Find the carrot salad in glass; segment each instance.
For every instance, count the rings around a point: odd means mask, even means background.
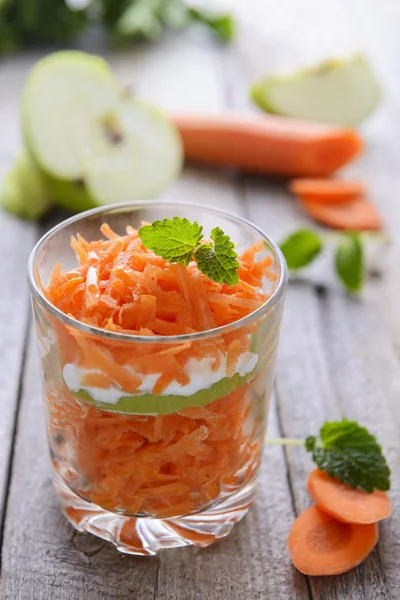
[[[253,498],[255,482],[260,463],[283,302],[285,278],[284,265],[275,246],[247,222],[214,211],[187,206],[183,217],[169,218],[180,206],[148,204],[137,210],[134,204],[119,210],[113,208],[90,211],[53,230],[35,250],[32,264],[34,284],[33,296],[44,379],[48,433],[57,489],[67,518],[78,528],[111,540],[124,552],[151,554],[162,548],[192,543],[203,546],[228,533],[235,522],[247,512]],[[186,213],[215,224],[205,236],[202,226],[186,217]],[[67,236],[76,258],[65,260]],[[240,239],[230,238],[221,227],[231,226]],[[140,219],[156,214],[166,215],[165,220]],[[59,244],[60,261],[50,259]]]

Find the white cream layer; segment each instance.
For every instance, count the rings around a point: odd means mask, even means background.
[[[212,366],[215,359],[208,357],[200,359],[192,358],[187,361],[184,371],[188,374],[190,381],[187,385],[181,385],[176,381],[171,382],[163,392],[162,395],[190,396],[203,389],[207,389],[227,376],[226,356],[220,353],[220,364],[218,370],[213,370]],[[82,385],[81,382],[85,374],[101,371],[81,369],[71,362],[64,366],[63,377],[66,384],[71,391],[86,390],[95,401],[111,404],[115,404],[123,397],[130,395],[115,385],[106,389]],[[257,363],[258,355],[250,352],[245,352],[239,357],[235,372],[243,377],[252,371]],[[136,391],[142,394],[151,394],[154,386],[160,374],[150,374],[145,375],[137,373],[142,379],[142,383]]]

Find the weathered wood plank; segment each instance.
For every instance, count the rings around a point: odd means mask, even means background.
[[[320,296],[311,283],[303,282],[289,283],[279,350],[276,387],[282,432],[285,436],[303,438],[317,431],[324,421],[340,418],[344,414],[337,400],[333,378],[328,366],[332,353],[327,353],[320,312]],[[320,599],[335,598],[357,600],[368,598],[367,592],[370,580],[376,582],[374,598],[388,598],[388,593],[382,573],[379,553],[375,551],[358,569],[342,576],[333,578],[310,578],[310,584],[313,597]],[[249,187],[250,219],[257,218],[257,222],[274,236],[287,225],[290,206],[287,200],[271,193],[260,195]],[[312,467],[311,461],[303,449],[295,447],[287,450],[290,480],[292,484],[296,511],[297,515],[310,504],[305,485],[307,473]],[[272,222],[269,218],[270,213],[274,215]],[[280,213],[282,220],[277,219]]]
[[[400,547],[398,542],[400,531],[400,442],[399,433],[400,423],[398,407],[400,340],[400,310],[398,300],[400,289],[399,263],[400,257],[399,229],[400,225],[400,212],[396,190],[400,184],[398,169],[398,137],[400,133],[400,111],[397,99],[400,89],[398,56],[400,48],[394,24],[400,15],[400,5],[383,2],[381,7],[373,6],[366,12],[360,0],[352,0],[349,6],[353,12],[353,20],[359,23],[360,36],[381,81],[384,93],[382,106],[364,127],[368,145],[366,154],[348,171],[353,175],[362,177],[368,185],[369,193],[382,212],[391,242],[390,248],[382,254],[381,279],[369,283],[360,302],[352,301],[343,306],[343,297],[339,295],[326,296],[322,305],[324,326],[327,344],[332,350],[331,369],[341,374],[335,381],[338,398],[348,415],[362,421],[375,432],[383,445],[392,469],[392,483],[393,517],[381,525],[380,557],[390,597],[397,598],[400,594]]]
[[[2,286],[0,297],[0,403],[1,408],[0,429],[0,541],[2,536],[4,513],[8,486],[10,463],[14,438],[14,427],[19,398],[19,386],[21,370],[23,366],[28,320],[30,316],[28,292],[26,284],[26,264],[29,253],[36,239],[36,226],[13,217],[0,210],[0,254],[3,258],[0,270]],[[10,165],[19,145],[18,114],[18,99],[26,70],[26,61],[18,59],[3,60],[0,71],[1,106],[0,115],[0,182]]]
[[[399,440],[400,420],[398,401],[400,386],[399,361],[391,340],[391,328],[384,314],[384,308],[381,302],[380,283],[372,282],[366,289],[363,299],[346,301],[340,294],[330,294],[325,297],[321,307],[321,314],[325,337],[330,349],[329,367],[337,396],[346,416],[360,421],[374,432],[382,444],[392,470],[392,485],[390,494],[393,502],[393,515],[389,520],[381,525],[381,540],[379,546],[380,559],[387,584],[389,597],[397,598],[400,593],[400,572],[399,568],[400,554],[400,448]]]
[[[0,254],[3,258],[1,269],[1,276],[2,288],[0,295],[0,403],[1,408],[0,429],[0,540],[1,538],[1,528],[8,478],[9,460],[12,452],[13,430],[18,401],[20,373],[23,361],[23,351],[29,314],[28,310],[29,306],[28,294],[26,284],[26,261],[35,239],[35,227],[30,224],[18,220],[0,211]],[[10,164],[10,158],[3,157],[0,161],[0,178]],[[3,124],[3,117],[0,112],[0,130]],[[2,86],[2,79],[0,75],[0,86]]]

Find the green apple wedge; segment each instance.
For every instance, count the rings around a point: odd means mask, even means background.
[[[21,117],[23,136],[28,149],[44,175],[46,186],[55,203],[75,212],[101,205],[139,199],[147,199],[159,195],[176,177],[181,170],[183,152],[179,133],[161,111],[134,97],[120,87],[107,63],[99,57],[76,51],[55,52],[40,61],[33,68],[27,80],[22,97]]]
[[[35,220],[41,218],[48,210],[51,204],[48,193],[41,173],[32,160],[26,150],[22,150],[15,160],[11,168],[4,176],[0,193],[0,203],[4,209],[13,214],[28,219]]]
[[[365,56],[357,55],[349,58],[329,60],[314,68],[300,70],[292,74],[273,75],[255,82],[250,91],[253,101],[265,111],[276,114],[310,121],[347,126],[355,126],[362,122],[377,106],[381,97],[381,88],[371,67]]]

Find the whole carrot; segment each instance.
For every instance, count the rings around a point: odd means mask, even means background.
[[[341,128],[274,116],[247,116],[231,114],[213,116],[205,115],[176,114],[170,117],[179,129],[183,141],[186,158],[210,164],[231,166],[250,171],[285,176],[322,176],[331,174],[345,165],[359,154],[363,147],[363,142],[355,129]]]

